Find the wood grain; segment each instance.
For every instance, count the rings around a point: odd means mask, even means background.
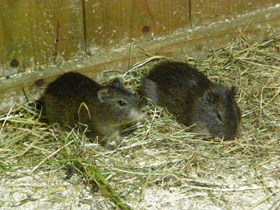
[[[150,40],[172,34],[177,30],[184,29],[189,27],[189,1],[187,0],[137,0],[112,0],[108,1],[104,0],[89,0],[85,2],[85,15],[87,43],[89,47],[88,54],[93,55],[98,52],[103,52],[109,49],[120,47],[125,44]]]
[[[266,8],[274,6],[280,3],[280,0],[191,0],[191,8],[192,24],[194,27],[198,27],[212,23],[220,21],[228,20],[228,22],[231,22],[233,18],[253,12],[253,13]]]
[[[43,64],[53,64],[58,62],[75,58],[84,52],[84,40],[82,26],[82,16],[81,1],[62,0],[58,1],[48,0],[37,1],[25,0],[0,0],[0,18],[1,22],[0,27],[0,39],[3,44],[1,47],[1,57],[2,71],[0,75],[12,75],[16,73],[24,71],[28,68],[33,69]],[[18,60],[18,66],[11,67],[11,60]]]

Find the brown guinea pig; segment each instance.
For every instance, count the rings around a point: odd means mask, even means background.
[[[124,125],[141,120],[144,116],[144,104],[139,97],[134,95],[125,89],[119,79],[113,80],[112,84],[107,86],[102,86],[84,75],[78,73],[70,72],[63,75],[53,82],[49,84],[43,96],[38,100],[42,105],[42,116],[48,121],[52,123],[56,122],[65,127],[73,127],[79,124],[84,124],[88,126],[88,131],[87,136],[94,139],[98,136],[100,143],[110,149],[111,147],[110,142],[114,140],[118,141],[120,133]]]
[[[139,93],[144,96],[151,99],[156,104],[164,107],[177,118],[177,121],[188,126],[195,125],[191,128],[196,132],[204,133],[212,135],[214,137],[220,137],[226,139],[233,139],[237,134],[239,129],[241,118],[241,112],[235,100],[237,90],[233,85],[231,88],[211,82],[204,74],[184,63],[178,62],[165,61],[155,65],[147,76],[143,78]]]

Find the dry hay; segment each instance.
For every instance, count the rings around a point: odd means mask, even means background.
[[[40,113],[34,108],[34,103],[30,102],[24,106],[14,105],[9,113],[0,117],[0,179],[0,209],[113,209],[115,205],[111,196],[105,193],[107,189],[113,194],[115,189],[124,203],[135,209],[280,209],[280,159],[279,155],[280,149],[279,141],[280,125],[279,115],[280,111],[280,41],[273,39],[260,43],[250,44],[242,37],[231,46],[211,52],[201,58],[189,58],[188,62],[206,74],[214,81],[238,86],[240,93],[237,99],[242,111],[242,125],[239,137],[231,141],[210,138],[189,132],[189,128],[179,124],[162,108],[150,105],[146,119],[137,125],[136,130],[122,139],[128,146],[109,151],[98,145],[89,142],[80,130],[74,129],[70,132],[61,131],[57,125],[48,125],[38,121]],[[162,57],[152,57],[123,74],[111,72],[103,73],[107,81],[116,76],[121,76],[127,87],[134,91],[139,84],[141,75],[149,70],[148,66]],[[106,184],[107,179],[113,190]],[[106,178],[103,182],[101,174]]]

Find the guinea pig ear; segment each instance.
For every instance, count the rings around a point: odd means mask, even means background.
[[[234,86],[231,87],[231,92],[233,96],[237,96],[236,95],[238,92],[238,87]]]
[[[102,103],[106,102],[108,99],[112,97],[112,94],[111,94],[109,89],[106,88],[104,89],[99,90],[97,94],[98,98],[98,100]]]
[[[115,78],[112,83],[111,85],[114,87],[122,89],[125,89],[120,79],[119,78]]]

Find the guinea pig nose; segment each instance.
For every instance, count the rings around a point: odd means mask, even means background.
[[[147,106],[145,105],[141,105],[140,110],[142,113],[146,113],[147,110]]]
[[[233,140],[236,136],[236,134],[234,133],[230,133],[232,134],[228,134],[224,136],[224,140]]]

